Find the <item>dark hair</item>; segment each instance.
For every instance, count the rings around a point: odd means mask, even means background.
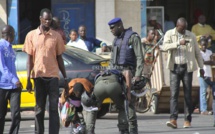
[[[71,29],[70,31],[70,35],[72,32],[78,33],[77,30],[73,29]]]
[[[201,36],[199,41],[200,43],[204,41],[204,42],[208,43],[208,39],[204,36]]]
[[[13,36],[15,35],[13,35],[15,32],[14,28],[10,25],[5,25],[2,29],[1,31],[2,35],[2,37]]]
[[[82,27],[84,27],[86,30],[86,26],[84,25],[80,25],[79,28]]]
[[[165,20],[167,21],[171,20],[170,19],[169,15],[165,13]]]
[[[84,90],[84,86],[80,83],[76,83],[73,87],[73,91],[76,92],[80,92],[81,94]]]
[[[179,19],[178,17],[177,23],[187,23],[186,19],[184,17],[180,17]]]
[[[51,11],[47,8],[43,8],[40,13],[40,16],[43,16],[44,13],[47,12],[45,13],[51,14]]]

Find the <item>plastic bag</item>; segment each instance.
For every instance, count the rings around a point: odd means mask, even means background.
[[[61,112],[60,116],[61,114],[61,119],[63,126],[68,127],[73,119],[73,118],[75,114],[75,106],[70,103],[69,104],[70,100],[67,100],[64,104],[62,108]]]

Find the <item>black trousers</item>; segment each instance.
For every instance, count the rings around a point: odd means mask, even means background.
[[[44,134],[44,122],[45,108],[47,95],[49,95],[49,134],[59,134],[59,116],[58,111],[59,93],[59,89],[58,78],[47,78],[41,77],[43,78],[36,78],[34,79],[35,89],[36,104],[35,109],[35,134]]]
[[[170,89],[171,93],[170,104],[170,119],[172,119],[177,120],[178,116],[178,101],[180,86],[180,81],[182,81],[183,85],[184,97],[185,101],[184,106],[184,120],[187,121],[192,121],[192,117],[191,115],[193,110],[192,101],[192,95],[191,97],[192,91],[192,78],[193,72],[187,72],[187,66],[185,65],[175,65],[174,70],[172,71],[170,71]]]
[[[2,134],[4,133],[5,119],[5,118],[7,111],[8,100],[10,102],[11,120],[11,124],[10,131],[7,133],[12,134],[18,134],[20,125],[21,118],[20,111],[20,98],[21,90],[19,89],[12,89],[10,90],[0,89],[0,134]]]

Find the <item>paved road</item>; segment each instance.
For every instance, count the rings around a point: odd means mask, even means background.
[[[144,114],[138,114],[139,134],[215,134],[215,127],[213,127],[213,115],[205,115],[193,114],[193,117],[192,128],[185,129],[181,126],[183,126],[183,114],[179,114],[178,125],[178,129],[173,129],[166,127],[166,124],[165,124],[169,117],[169,114],[160,114],[154,115],[151,113],[146,113]],[[108,114],[102,118],[97,120],[96,125],[96,134],[119,134],[117,127],[117,113],[110,113]],[[23,112],[22,115],[23,119],[21,123],[20,130],[20,134],[34,134],[34,121],[32,117],[33,117],[34,113],[32,112]],[[69,134],[70,130],[70,128],[64,128],[60,129],[60,134]],[[5,130],[4,134],[8,134],[9,127],[11,122],[7,121],[5,125]],[[48,121],[46,118],[45,123],[45,134],[48,134]],[[9,119],[9,112],[7,116]],[[46,114],[47,119],[48,118],[48,114]]]

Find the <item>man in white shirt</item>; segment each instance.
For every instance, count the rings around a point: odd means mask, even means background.
[[[201,51],[200,52],[204,61],[204,65],[203,68],[205,72],[204,76],[210,78],[212,77],[212,74],[211,65],[214,65],[214,62],[212,60],[212,51],[208,49],[207,50],[208,42],[208,41],[206,37],[201,37],[200,42]],[[200,77],[200,73],[198,71],[198,74],[197,74],[199,78],[200,88],[200,110],[202,115],[208,115],[207,106],[207,102],[206,97],[208,85],[205,81],[204,78]]]
[[[88,51],[88,49],[83,40],[79,39],[78,36],[77,31],[74,29],[73,28],[70,32],[70,38],[71,40],[66,44],[69,46],[77,47],[78,48]]]

